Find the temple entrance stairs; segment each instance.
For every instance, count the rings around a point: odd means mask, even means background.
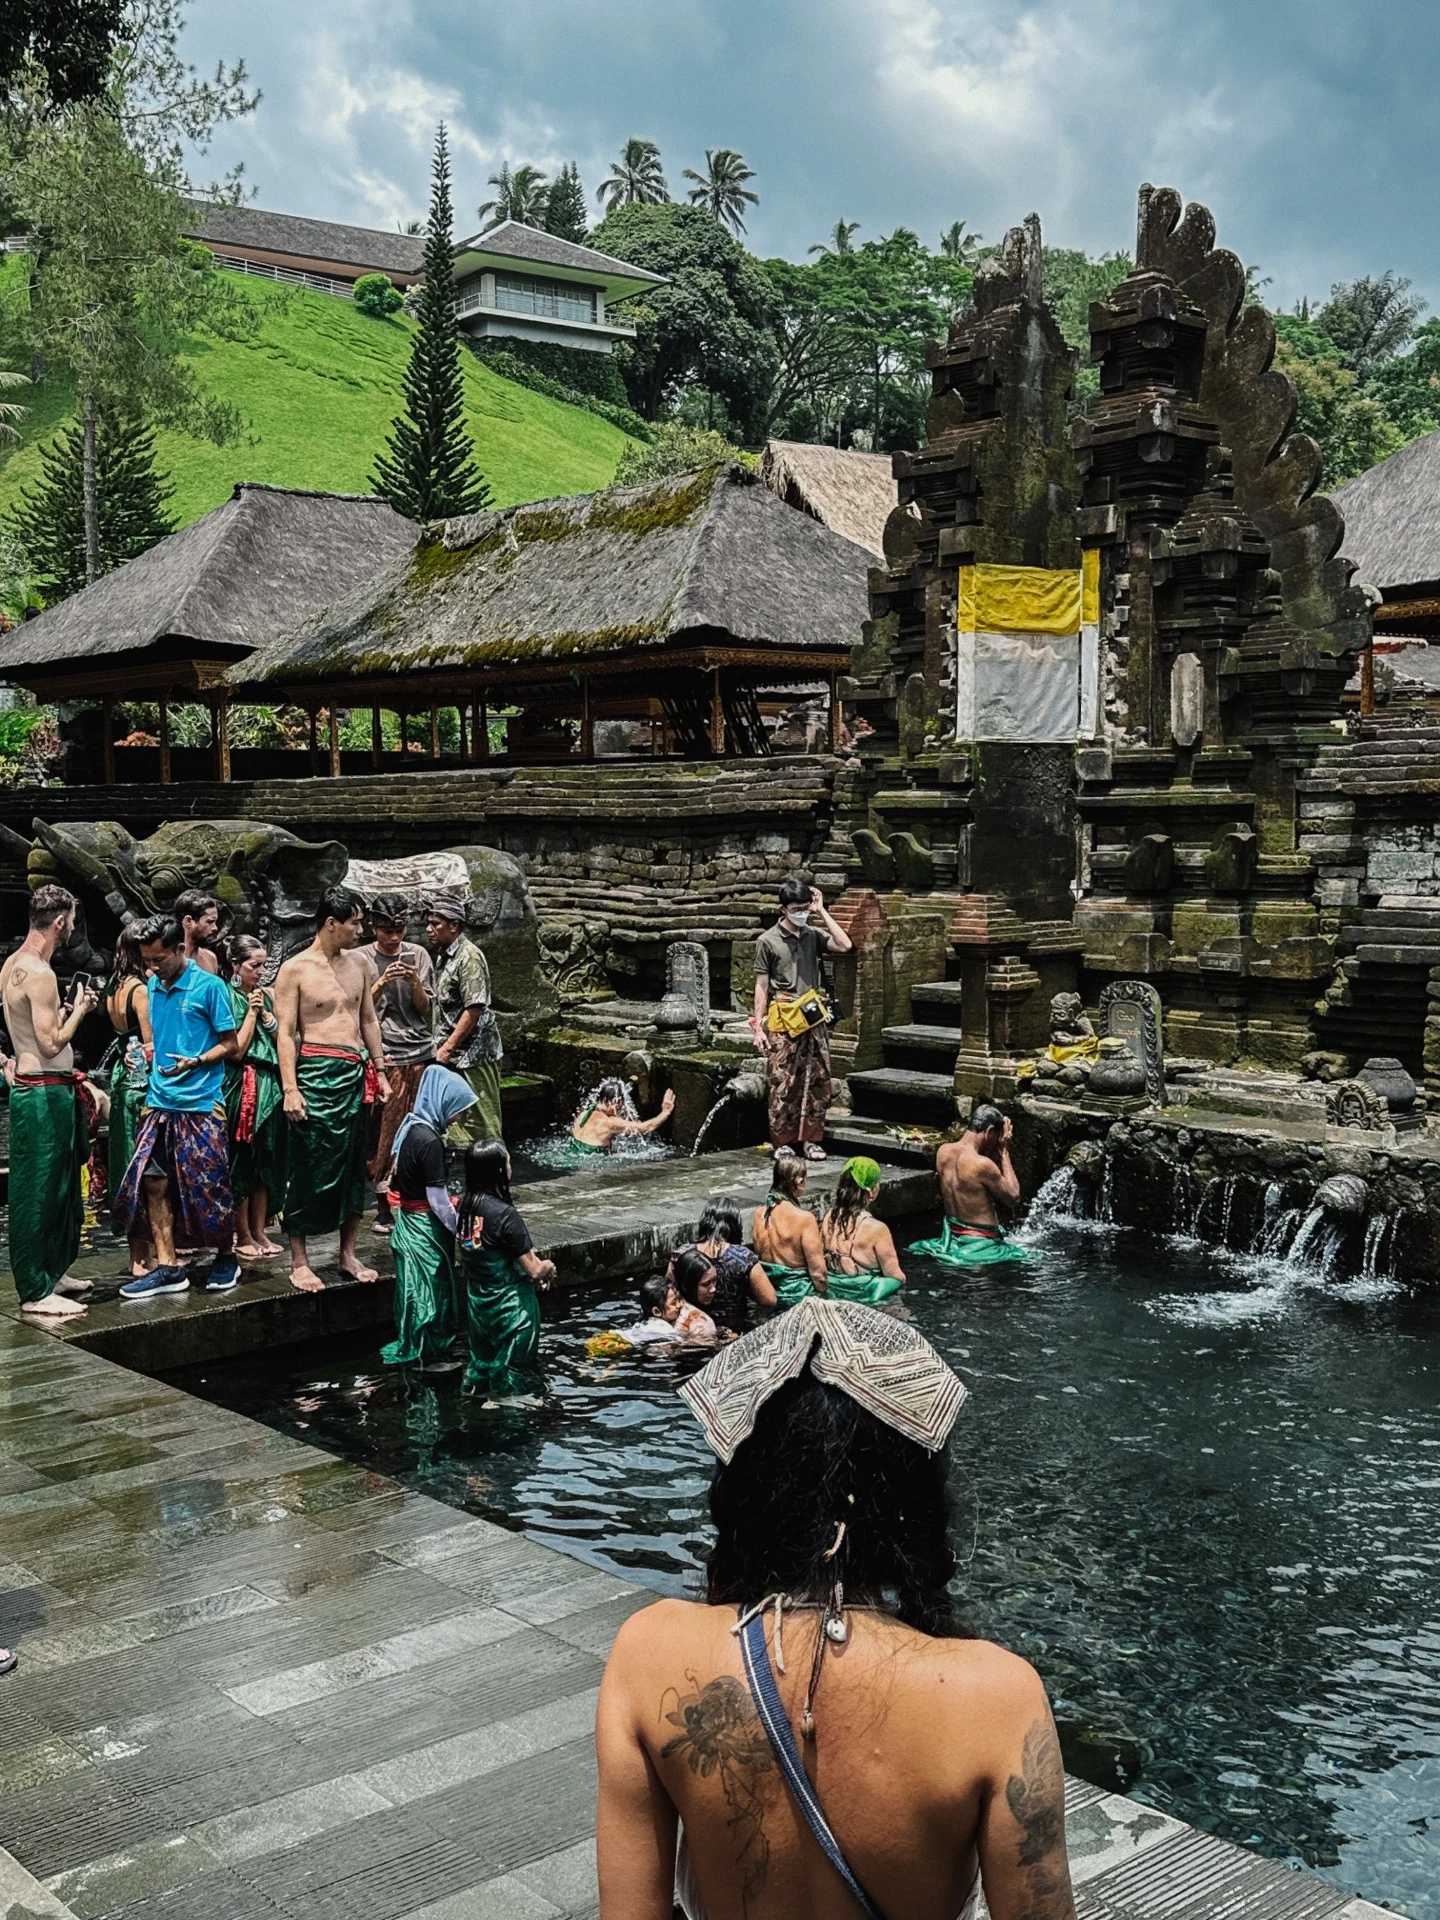
[[[963,1038],[960,1022],[962,988],[958,979],[915,985],[911,991],[911,1022],[883,1029],[884,1065],[850,1073],[847,1082],[852,1107],[848,1112],[835,1111],[828,1117],[826,1140],[833,1151],[868,1154],[881,1159],[932,1165],[937,1139],[956,1119],[954,1073]]]

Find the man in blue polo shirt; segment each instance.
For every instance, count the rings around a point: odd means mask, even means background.
[[[223,1092],[224,1067],[236,1050],[236,1022],[228,986],[186,956],[180,921],[161,915],[138,929],[141,956],[149,974],[148,997],[154,1061],[133,1157],[113,1202],[118,1226],[132,1236],[132,1247],[143,1244],[145,1228],[156,1252],[153,1268],[121,1286],[121,1298],[137,1300],[186,1291],[190,1281],[176,1259],[176,1245],[214,1247],[218,1255],[203,1286],[207,1292],[225,1292],[236,1286],[239,1266],[234,1256],[234,1216]]]

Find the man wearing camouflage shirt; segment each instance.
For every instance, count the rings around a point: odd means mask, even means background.
[[[448,1146],[463,1147],[476,1141],[502,1138],[500,1067],[504,1045],[492,1006],[489,970],[484,955],[464,931],[464,905],[458,895],[441,894],[432,900],[427,917],[427,932],[436,965],[431,1001],[434,1012],[435,1061],[462,1075],[476,1095],[476,1104],[453,1123],[445,1136]]]

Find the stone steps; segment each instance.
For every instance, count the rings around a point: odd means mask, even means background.
[[[887,1066],[849,1074],[848,1083],[854,1112],[911,1125],[949,1126],[956,1113],[952,1074]]]
[[[890,1047],[917,1049],[949,1056],[953,1060],[963,1044],[964,1036],[962,1029],[928,1023],[888,1026],[882,1032],[882,1039],[888,1051]]]
[[[948,1027],[959,1021],[962,1009],[962,982],[947,980],[913,986],[911,990],[912,1016],[918,1022]]]
[[[881,1161],[920,1167],[932,1167],[942,1130],[932,1127],[919,1128],[922,1138],[903,1138],[891,1124],[868,1116],[837,1112],[827,1118],[825,1143],[830,1152],[847,1156],[862,1154]]]

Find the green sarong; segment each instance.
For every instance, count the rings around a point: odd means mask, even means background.
[[[10,1095],[10,1156],[8,1198],[9,1253],[21,1305],[47,1297],[67,1273],[79,1250],[83,1217],[82,1172],[89,1155],[88,1127],[73,1075],[68,1072],[18,1077]]]
[[[226,1067],[224,1094],[229,1138],[232,1191],[236,1202],[261,1189],[268,1195],[272,1214],[284,1210],[286,1180],[286,1132],[275,1035],[258,1022],[244,1060]],[[232,984],[230,989],[237,1028],[249,1016],[248,998]],[[271,1010],[267,994],[266,1011]]]
[[[348,1220],[364,1213],[370,1193],[366,1172],[367,1127],[364,1100],[365,1070],[361,1055],[321,1053],[302,1045],[297,1065],[297,1086],[306,1103],[306,1120],[288,1125],[286,1144],[287,1191],[282,1222],[287,1233],[302,1236],[337,1231]]]
[[[111,1104],[108,1125],[108,1193],[112,1196],[118,1192],[133,1154],[148,1087],[148,1069],[142,1044],[132,1037],[124,1045],[112,1068],[110,1083]]]
[[[502,1125],[500,1064],[492,1060],[477,1063],[464,1069],[454,1069],[477,1096],[476,1103],[454,1121],[446,1132],[446,1144],[452,1147],[464,1147],[478,1142],[503,1138]]]
[[[466,1245],[460,1257],[466,1304],[469,1357],[464,1383],[466,1388],[496,1399],[540,1390],[543,1384],[539,1363],[540,1315],[537,1291],[512,1258],[498,1250]]]
[[[395,1267],[394,1307],[397,1337],[381,1349],[381,1360],[387,1365],[427,1365],[445,1357],[456,1332],[454,1239],[428,1208],[412,1208],[402,1203],[394,1212],[391,1245]]]
[[[901,1292],[902,1283],[889,1275],[849,1275],[841,1273],[827,1273],[827,1298],[877,1307]],[[807,1270],[794,1268],[778,1263],[762,1263],[775,1288],[780,1307],[791,1307],[816,1292]]]
[[[975,1268],[998,1264],[1024,1262],[1028,1257],[1027,1250],[1006,1240],[998,1228],[993,1235],[962,1231],[964,1223],[946,1218],[941,1238],[914,1242],[906,1249],[909,1253],[930,1258],[956,1268]]]

